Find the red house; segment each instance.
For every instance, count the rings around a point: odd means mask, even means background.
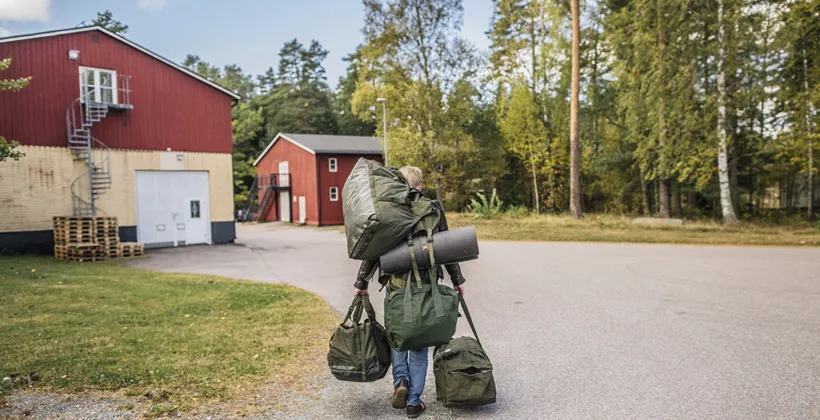
[[[121,240],[145,242],[147,246],[172,246],[186,244],[232,242],[234,237],[231,109],[240,96],[130,40],[100,27],[85,27],[0,38],[0,59],[12,58],[11,66],[1,74],[2,78],[32,77],[28,86],[18,92],[0,91],[0,136],[20,142],[24,158],[0,163],[0,250],[48,250],[52,241],[52,216],[110,215],[118,217]]]
[[[380,140],[373,137],[278,133],[253,164],[257,169],[257,180],[259,207],[256,218],[261,221],[293,221],[304,224],[317,225],[336,225],[344,223],[341,196],[342,188],[355,163],[362,157],[382,161]]]

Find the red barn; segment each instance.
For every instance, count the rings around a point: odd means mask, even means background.
[[[102,215],[118,216],[122,241],[140,241],[153,246],[231,242],[234,238],[231,108],[240,96],[130,40],[99,27],[87,27],[0,38],[0,59],[12,58],[11,66],[0,75],[4,78],[32,77],[28,86],[18,92],[0,91],[0,135],[19,142],[25,157],[0,164],[0,249],[24,250],[49,249],[52,242],[52,217]]]
[[[313,225],[337,225],[344,224],[341,197],[343,185],[356,162],[362,157],[382,161],[380,140],[374,137],[279,133],[274,138],[254,163],[257,169],[257,192],[252,192],[259,203],[259,210],[255,213],[258,221],[291,221]]]

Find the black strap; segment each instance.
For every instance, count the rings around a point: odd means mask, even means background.
[[[459,301],[463,309],[466,318],[468,322],[474,336],[481,347],[481,343],[476,331],[473,321],[471,317],[465,301],[463,295],[460,293],[458,293]]]

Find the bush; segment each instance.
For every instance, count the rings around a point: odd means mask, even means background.
[[[514,206],[509,206],[505,212],[505,216],[512,218],[521,218],[531,215],[531,210],[526,206],[522,205]]]
[[[471,202],[468,209],[473,213],[473,217],[477,219],[493,219],[498,217],[502,213],[503,203],[496,195],[496,191],[494,188],[492,194],[489,200],[487,198],[483,193],[476,193],[477,198],[471,198]]]

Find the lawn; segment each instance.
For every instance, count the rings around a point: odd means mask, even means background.
[[[631,218],[608,215],[587,215],[579,222],[563,215],[533,215],[515,218],[506,216],[491,220],[474,218],[469,214],[452,213],[447,216],[451,228],[467,226],[475,226],[481,240],[532,241],[622,242],[645,243],[732,245],[805,246],[820,246],[820,225],[813,227],[807,223],[794,225],[757,224],[744,222],[736,226],[724,226],[715,222],[687,222],[681,226],[632,225]]]
[[[148,391],[159,391],[148,413],[167,413],[187,409],[212,401],[232,401],[277,378],[283,381],[303,375],[305,363],[315,362],[327,348],[327,342],[337,317],[327,304],[315,295],[290,286],[254,283],[211,276],[162,273],[126,267],[111,263],[75,263],[58,261],[50,257],[2,257],[0,261],[0,356],[0,376],[33,371],[40,373],[41,381],[32,383],[36,389],[60,392],[104,390],[131,396],[142,395]]]

